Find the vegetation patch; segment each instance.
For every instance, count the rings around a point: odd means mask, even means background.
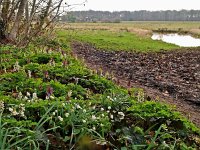
[[[186,149],[199,147],[199,130],[198,128],[168,106],[155,102],[147,102],[140,89],[134,89],[134,94],[114,84],[110,79],[112,79],[112,74],[108,74],[104,78],[100,70],[88,70],[85,66],[69,49],[69,45],[63,44],[55,40],[54,43],[47,47],[38,42],[39,47],[34,47],[30,45],[28,48],[20,49],[9,46],[1,47],[0,100],[0,109],[1,113],[0,120],[0,142],[1,149],[84,149],[153,149]]]

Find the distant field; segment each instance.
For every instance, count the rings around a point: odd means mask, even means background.
[[[152,30],[166,29],[170,30],[174,30],[178,32],[186,32],[195,36],[200,36],[200,22],[194,21],[196,22],[171,22],[149,21],[138,21],[136,22],[130,22],[112,23],[64,23],[59,25],[58,28],[73,29],[80,29],[84,30],[88,29],[95,30],[93,29],[104,30],[119,31],[124,30],[130,32],[135,33],[141,36],[148,36],[152,34]]]

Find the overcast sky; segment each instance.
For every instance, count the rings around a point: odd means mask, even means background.
[[[200,10],[200,0],[87,0],[87,4],[86,2],[85,6],[77,6],[71,10],[94,10],[113,11],[121,11],[126,10],[130,11],[139,10],[178,10],[185,9],[189,10],[191,9]],[[78,4],[83,2],[85,0],[67,0],[68,4]]]

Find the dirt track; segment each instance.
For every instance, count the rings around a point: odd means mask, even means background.
[[[72,44],[73,50],[79,57],[84,58],[86,62],[89,67],[95,69],[101,67],[105,71],[113,71],[116,77],[120,80],[120,84],[125,87],[130,80],[132,86],[140,87],[144,88],[147,93],[150,97],[154,98],[158,96],[166,102],[170,104],[176,105],[177,109],[185,115],[189,117],[189,119],[195,123],[200,127],[200,48],[177,50],[167,52],[165,51],[157,53],[150,53],[146,54],[142,53],[116,52],[112,52],[100,50],[95,49],[94,47],[88,44],[78,43],[77,42]]]

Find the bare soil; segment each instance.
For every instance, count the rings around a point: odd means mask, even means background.
[[[131,86],[136,87],[143,88],[147,94],[152,99],[158,98],[162,101],[172,105],[176,105],[177,110],[179,111],[193,122],[200,127],[200,48],[185,48],[177,50],[169,51],[165,51],[154,53],[135,53],[120,51],[109,51],[101,50],[97,49],[91,45],[77,42],[72,43],[73,52],[80,58],[84,59],[89,68],[94,69],[102,68],[104,72],[113,72],[118,81],[120,85],[127,88]]]

